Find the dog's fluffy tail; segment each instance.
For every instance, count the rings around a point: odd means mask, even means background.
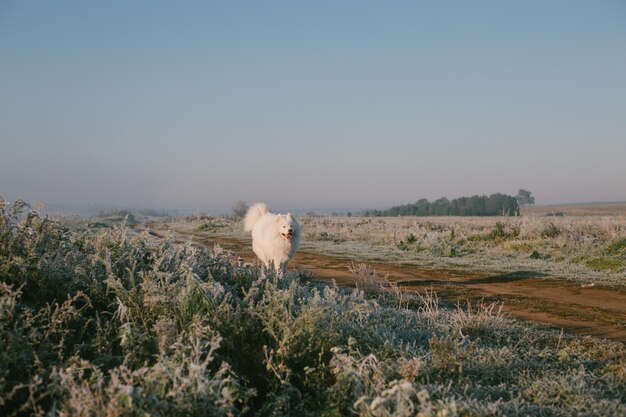
[[[244,231],[251,232],[254,226],[261,217],[269,211],[265,203],[256,203],[249,208],[244,219]]]

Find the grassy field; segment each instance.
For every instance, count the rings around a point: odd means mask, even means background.
[[[495,272],[520,271],[534,271],[586,284],[592,283],[626,289],[626,220],[622,217],[539,217],[525,216],[517,218],[456,218],[452,217],[432,218],[317,218],[303,219],[307,238],[328,251],[348,246],[352,243],[364,244],[369,248],[358,248],[358,244],[346,252],[369,259],[386,258],[409,263],[461,270]]]
[[[507,273],[523,271],[546,277],[556,277],[582,285],[592,285],[626,290],[626,218],[622,215],[597,215],[600,211],[596,208],[593,215],[565,216],[547,216],[530,213],[520,217],[338,217],[304,216],[299,218],[303,231],[302,249],[363,261],[385,261],[465,272],[484,273]],[[238,222],[221,218],[210,218],[191,222],[196,231],[210,235],[229,236],[239,239],[248,239]]]
[[[533,206],[535,205],[523,207],[523,215],[546,216],[560,215],[563,216],[622,216],[626,216],[626,202],[604,203],[580,204],[548,205]]]
[[[46,219],[20,202],[0,212],[0,415],[123,416],[216,416],[512,416],[626,416],[626,347],[621,343],[570,335],[503,317],[497,303],[443,309],[434,293],[419,296],[402,292],[366,267],[352,269],[356,290],[318,283],[307,271],[292,272],[283,279],[259,276],[259,271],[218,246],[208,249],[136,231],[123,224]],[[489,263],[473,262],[483,256],[512,253],[511,262],[541,262],[568,265],[578,271],[595,271],[579,256],[623,260],[624,221],[615,218],[600,223],[551,220],[560,233],[548,236],[550,222],[519,219],[500,220],[502,227],[490,219],[459,223],[445,219],[375,219],[302,218],[306,245],[323,250],[412,259],[468,259],[470,267],[480,268]],[[187,225],[208,234],[238,234],[238,222],[209,217]],[[604,284],[619,286],[615,278],[623,270],[599,269]],[[533,250],[551,257],[530,259]],[[451,243],[457,244],[458,256],[452,256]],[[513,247],[524,242],[531,246],[522,250]],[[577,256],[572,248],[582,248]]]

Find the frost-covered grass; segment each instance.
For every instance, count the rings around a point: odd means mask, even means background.
[[[373,218],[351,217],[304,217],[300,219],[304,232],[304,247],[318,251],[367,260],[395,261],[416,264],[428,267],[449,268],[480,272],[534,271],[541,275],[555,276],[584,284],[592,283],[626,289],[626,218],[621,216],[550,217],[525,216],[521,217],[421,217]]]
[[[439,268],[478,273],[503,273],[524,271],[538,276],[563,278],[576,283],[600,285],[626,291],[626,219],[623,215],[601,216],[535,216],[531,214],[520,217],[361,217],[303,216],[298,218],[303,230],[301,249],[363,261],[395,262],[418,265],[427,268]],[[246,239],[250,236],[243,234],[240,223],[222,218],[196,227],[196,232]]]
[[[219,247],[208,250],[136,233],[123,225],[94,230],[45,218],[18,202],[8,212],[0,210],[0,415],[122,416],[127,415],[182,416],[206,415],[243,416],[387,416],[588,415],[617,416],[626,414],[626,349],[623,344],[567,335],[503,318],[497,305],[440,307],[435,294],[416,296],[400,292],[365,266],[352,267],[359,288],[351,290],[315,283],[307,272],[294,272],[281,279],[260,276],[258,270],[245,265]]]

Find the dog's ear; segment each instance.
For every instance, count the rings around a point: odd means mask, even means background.
[[[277,215],[275,218],[275,222],[278,223],[280,222],[282,216],[281,215]]]

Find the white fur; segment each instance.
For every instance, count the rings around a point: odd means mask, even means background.
[[[266,269],[274,268],[279,275],[283,275],[286,270],[288,262],[293,258],[299,246],[301,234],[299,225],[295,218],[289,213],[285,215],[270,213],[265,203],[256,203],[249,208],[244,220],[244,231],[251,232],[253,241],[252,246],[254,252],[261,261]],[[286,238],[289,234],[289,230],[291,230],[291,239]]]

